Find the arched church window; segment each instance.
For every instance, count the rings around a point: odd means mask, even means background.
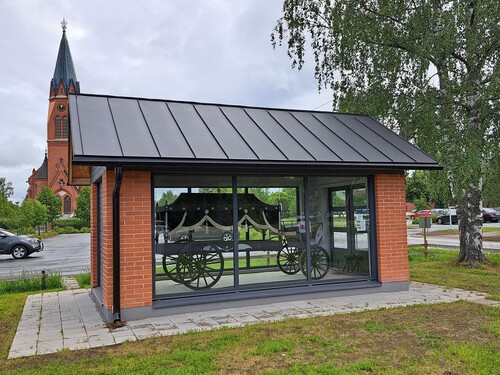
[[[71,198],[69,196],[65,196],[64,198],[64,202],[63,206],[64,214],[71,214]]]
[[[68,139],[69,133],[69,124],[68,117],[66,116],[62,118],[62,139]]]
[[[56,115],[55,122],[55,137],[56,139],[60,139],[61,138],[62,130],[62,121],[61,117],[57,116]]]

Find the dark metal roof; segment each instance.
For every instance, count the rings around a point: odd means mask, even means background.
[[[54,73],[52,81],[52,87],[55,92],[58,86],[62,81],[67,92],[68,92],[72,81],[78,93],[79,91],[79,83],[76,76],[76,72],[74,66],[68,42],[66,37],[66,33],[63,29],[63,34],[61,40]]]
[[[171,163],[188,163],[193,164],[208,163],[285,165],[330,166],[364,168],[433,169],[440,168],[437,161],[369,116],[316,111],[291,110],[173,101],[77,94],[70,96],[70,119],[73,162],[77,164],[98,165],[165,165]]]
[[[38,169],[36,174],[35,179],[47,179],[48,177],[48,169],[47,162],[48,164],[47,153],[42,164]]]

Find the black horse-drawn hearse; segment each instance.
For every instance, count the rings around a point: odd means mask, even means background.
[[[276,265],[268,268],[277,268],[287,274],[294,274],[300,271],[307,276],[305,241],[305,230],[300,230],[300,224],[286,225],[282,222],[280,205],[272,205],[264,203],[251,193],[238,193],[237,221],[238,231],[234,232],[233,211],[233,195],[229,193],[181,193],[173,203],[156,207],[156,228],[155,239],[156,253],[162,255],[163,270],[168,278],[189,288],[196,289],[210,288],[216,284],[224,273],[225,263],[224,257],[234,260],[234,234],[245,239],[238,239],[238,252],[245,252],[247,261],[243,268],[250,270],[250,254],[256,252],[276,254]],[[328,272],[331,261],[327,251],[319,246],[319,241],[311,241],[311,278],[321,280]]]

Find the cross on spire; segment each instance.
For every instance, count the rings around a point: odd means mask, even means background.
[[[63,32],[65,32],[67,27],[67,21],[65,21],[64,17],[61,23],[62,28]]]

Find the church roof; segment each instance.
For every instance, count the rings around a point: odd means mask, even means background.
[[[62,26],[63,24],[63,32],[59,48],[54,74],[52,81],[52,87],[54,92],[62,81],[64,85],[66,92],[69,93],[70,84],[73,83],[77,92],[79,92],[79,83],[77,80],[76,73],[73,62],[68,41],[66,35],[66,23],[63,19]]]
[[[47,154],[45,154],[45,156],[44,160],[42,164],[38,169],[36,174],[35,179],[47,179],[48,177],[47,163],[48,164]]]
[[[440,169],[437,161],[381,124],[368,116],[317,111],[292,110],[187,102],[80,94],[69,96],[70,126],[70,149],[72,162],[82,165],[133,165],[200,164],[213,163],[217,164],[295,166],[310,167],[429,169]]]

